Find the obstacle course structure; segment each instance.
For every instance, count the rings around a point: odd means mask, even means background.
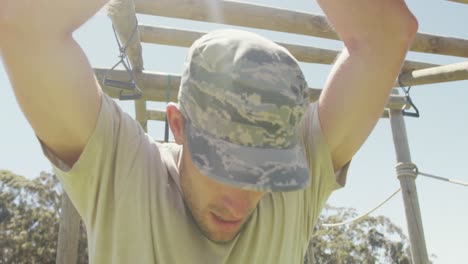
[[[147,121],[165,121],[165,112],[147,108],[147,101],[165,102],[176,101],[180,82],[179,76],[145,70],[142,54],[142,43],[149,43],[184,47],[188,47],[206,32],[185,29],[161,27],[138,24],[137,14],[148,15],[207,22],[297,34],[335,40],[340,40],[324,16],[243,2],[216,0],[204,1],[182,0],[115,0],[110,4],[108,12],[119,40],[121,51],[121,61],[127,65],[126,69],[113,69],[95,68],[95,74],[103,90],[113,98],[134,100],[136,119],[147,132]],[[413,264],[428,263],[428,258],[415,181],[418,172],[412,164],[402,109],[408,110],[414,107],[408,94],[400,94],[396,88],[389,98],[385,111],[381,117],[390,119],[397,159],[397,175],[400,182],[405,206]],[[468,80],[468,61],[449,65],[439,65],[414,61],[405,61],[395,87],[403,87],[462,80]],[[60,229],[57,263],[76,263],[79,216],[70,204],[68,198],[64,195]],[[418,33],[410,49],[411,51],[468,58],[468,40],[457,38]],[[338,51],[288,43],[277,43],[287,48],[298,61],[309,63],[332,64],[339,53]],[[311,87],[308,91],[310,102],[318,99],[321,89]],[[449,0],[467,5],[468,0]]]

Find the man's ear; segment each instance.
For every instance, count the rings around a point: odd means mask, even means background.
[[[185,120],[177,104],[171,102],[171,103],[168,104],[166,108],[167,118],[169,125],[174,137],[176,143],[180,145],[184,145],[185,136],[184,138],[185,126]]]

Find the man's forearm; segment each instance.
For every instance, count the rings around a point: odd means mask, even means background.
[[[0,39],[12,38],[16,35],[23,35],[36,36],[46,38],[55,34],[70,33],[74,31],[106,4],[109,0],[0,0],[0,35]]]
[[[417,30],[417,21],[408,9],[404,1],[400,0],[318,0],[328,19],[343,41],[346,47],[333,67],[319,100],[319,113],[321,121],[322,130],[332,153],[334,168],[338,169],[349,161],[363,143],[375,125],[384,108],[386,101],[400,69],[409,46]]]
[[[351,53],[355,50],[361,48],[367,49],[372,48],[384,49],[388,47],[392,49],[407,49],[408,42],[412,40],[417,28],[417,21],[408,8],[403,0],[317,0],[332,25]]]

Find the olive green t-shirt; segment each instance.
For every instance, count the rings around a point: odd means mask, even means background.
[[[145,133],[136,121],[122,111],[112,99],[103,94],[102,104],[96,126],[79,159],[72,168],[68,167],[43,145],[43,150],[53,164],[56,173],[87,227],[90,263],[100,264],[107,263],[147,263],[182,264],[261,263],[303,263],[303,258],[313,231],[314,224],[331,192],[340,186],[337,182],[344,184],[347,168],[342,169],[338,177],[335,176],[329,151],[322,134],[315,104],[311,104],[302,124],[301,133],[304,137],[307,159],[311,170],[311,184],[306,190],[282,193],[270,193],[264,196],[241,232],[235,239],[227,243],[215,243],[206,238],[198,228],[184,204],[179,182],[178,165],[181,149],[179,145],[158,143]]]

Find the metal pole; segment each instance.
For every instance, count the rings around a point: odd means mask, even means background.
[[[399,177],[404,202],[411,249],[412,261],[415,264],[424,264],[429,263],[425,241],[423,228],[414,176],[406,176]],[[399,163],[411,163],[411,159],[407,136],[405,124],[401,109],[390,109],[390,119],[397,161]]]

